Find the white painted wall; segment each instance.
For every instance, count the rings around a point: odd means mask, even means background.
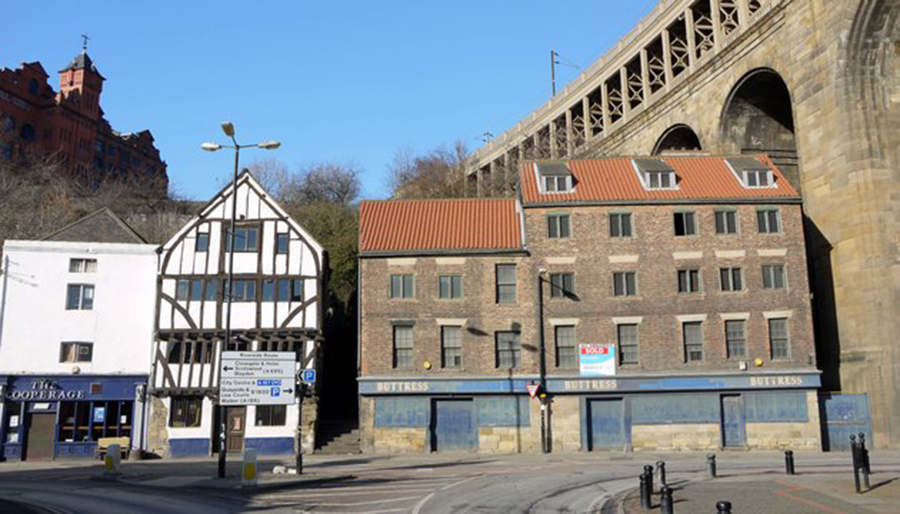
[[[4,273],[0,277],[0,374],[71,374],[75,365],[80,369],[80,374],[148,374],[151,369],[151,349],[154,332],[157,258],[156,245],[8,240],[4,245],[2,269]],[[66,310],[67,286],[71,283],[93,284],[95,288],[93,310]],[[93,360],[88,363],[60,363],[60,343],[66,341],[93,342]],[[71,258],[89,258],[97,260],[97,273],[69,273],[69,266]]]

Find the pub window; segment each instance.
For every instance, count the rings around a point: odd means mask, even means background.
[[[505,369],[514,368],[520,366],[521,354],[521,350],[520,333],[513,331],[499,331],[495,333],[496,343],[496,359],[497,367]]]
[[[439,277],[439,298],[444,299],[455,299],[462,298],[463,294],[462,289],[462,275],[443,275]]]
[[[90,259],[74,258],[70,260],[69,273],[96,273],[97,269],[97,259]]]
[[[719,210],[715,212],[715,221],[716,233],[721,235],[732,234],[737,234],[738,230],[738,223],[737,212],[733,210]]]
[[[619,363],[623,365],[635,364],[639,364],[639,351],[638,328],[638,324],[619,324],[617,327],[617,337],[619,345],[619,354],[620,356]]]
[[[284,426],[286,423],[286,405],[258,405],[256,408],[256,426]]]
[[[412,367],[414,363],[413,354],[413,327],[409,325],[395,325],[393,328],[393,345],[394,349],[393,362],[394,368],[408,368]]]
[[[202,232],[197,234],[195,246],[195,252],[207,252],[209,247],[209,232]]]
[[[578,361],[575,326],[555,326],[556,361],[557,367],[573,367],[577,366]]]
[[[257,251],[259,227],[235,227],[234,248],[234,252],[253,252]],[[226,251],[230,251],[232,238],[230,229],[226,229]]]
[[[19,443],[19,428],[22,424],[22,406],[25,404],[21,402],[11,402],[6,404],[7,405],[6,409],[8,413],[8,429],[6,432],[6,441],[0,441],[9,444],[14,444]],[[0,423],[4,422],[0,419]]]
[[[741,320],[729,320],[725,322],[726,338],[726,349],[728,358],[746,358],[747,354],[746,344],[745,321]]]
[[[460,368],[462,365],[462,331],[461,327],[455,326],[442,326],[441,332],[442,368]]]
[[[63,363],[92,362],[92,355],[93,343],[78,342],[62,342],[60,349],[60,358],[59,362]]]
[[[176,428],[188,428],[199,427],[201,424],[202,407],[203,397],[199,396],[173,396],[171,399],[171,409],[170,414],[169,427]]]
[[[94,298],[94,286],[85,284],[69,284],[67,290],[67,310],[92,310]]]
[[[394,274],[390,276],[390,299],[410,299],[415,297],[414,274]]]
[[[555,274],[550,274],[551,298],[573,298],[575,295],[575,288],[574,273],[553,273]]]
[[[281,254],[288,254],[289,242],[290,238],[289,233],[278,233],[276,236],[276,253]]]
[[[697,233],[696,221],[694,212],[674,212],[674,227],[676,236],[687,236],[696,235]]]
[[[95,441],[105,437],[132,437],[133,405],[131,401],[83,401],[81,402],[60,402],[59,407],[57,441],[65,443]]]
[[[685,322],[682,327],[685,352],[685,358],[686,362],[700,362],[704,360],[702,322]]]
[[[788,320],[785,318],[773,318],[768,321],[771,355],[772,360],[781,360],[790,358],[790,343],[788,327]]]
[[[516,268],[516,264],[498,264],[495,269],[496,279],[496,302],[500,304],[509,304],[516,303],[517,299],[517,289]]]
[[[612,213],[609,215],[610,229],[610,237],[632,237],[632,215],[629,213]]]
[[[547,216],[548,226],[548,238],[569,238],[571,235],[571,222],[569,214],[552,214]]]

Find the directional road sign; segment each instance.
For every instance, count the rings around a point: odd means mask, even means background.
[[[295,403],[296,388],[294,382],[297,355],[293,352],[246,352],[235,351],[222,353],[220,383],[220,405],[289,405]]]

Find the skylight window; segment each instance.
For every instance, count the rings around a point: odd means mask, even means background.
[[[752,189],[755,188],[776,188],[774,173],[764,164],[752,158],[734,158],[727,161],[732,170],[744,188]]]
[[[633,164],[638,174],[644,188],[648,190],[670,190],[677,189],[677,178],[674,169],[665,162],[659,159],[634,159]]]
[[[559,193],[569,193],[573,191],[574,185],[571,171],[564,162],[543,162],[536,164],[537,172],[542,188],[542,193],[546,194]]]

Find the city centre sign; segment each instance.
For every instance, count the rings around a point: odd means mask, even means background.
[[[226,406],[259,405],[290,405],[295,403],[296,384],[295,386],[296,354],[293,352],[234,352],[222,352],[220,383],[220,404]]]

